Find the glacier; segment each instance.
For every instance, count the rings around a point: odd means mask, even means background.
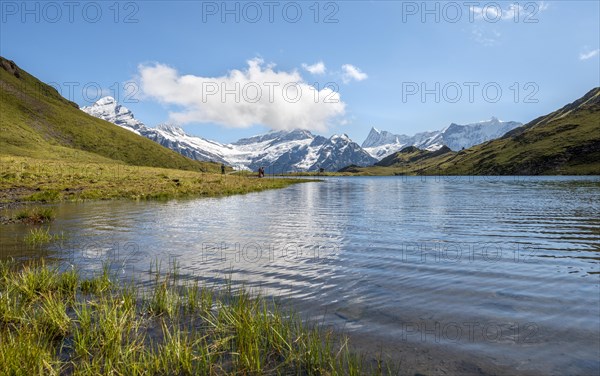
[[[229,145],[187,134],[182,128],[172,124],[161,124],[152,129],[136,118],[130,110],[119,104],[113,97],[105,97],[90,105],[81,109],[90,115],[100,118],[152,140],[189,158],[201,161],[210,161],[226,164],[240,170],[256,170],[262,166],[270,173],[317,171],[321,169],[328,171],[336,171],[350,164],[365,166],[374,164],[378,161],[346,135],[334,135],[329,138],[313,134],[309,131],[297,129],[290,131],[273,131],[265,134],[239,140]]]
[[[418,133],[413,136],[401,135],[396,135],[386,131],[381,131],[373,127],[365,140],[360,146],[372,156],[380,160],[387,156],[396,152],[408,146],[414,146],[420,149],[432,151],[438,150],[445,145],[452,150],[456,151],[486,142],[500,137],[512,130],[523,125],[522,123],[514,121],[502,121],[495,117],[488,120],[463,125],[452,123],[444,129],[437,131],[431,131]]]
[[[131,111],[117,102],[114,98],[107,96],[90,105],[81,109],[90,115],[103,119],[162,145],[194,160],[223,163],[239,170],[256,170],[260,167],[265,167],[269,173],[318,171],[322,169],[329,171],[336,171],[349,165],[368,166],[408,146],[414,146],[420,149],[434,151],[446,146],[456,151],[500,137],[523,124],[515,121],[502,121],[494,117],[488,120],[463,125],[452,123],[442,130],[421,132],[412,136],[395,134],[372,127],[365,141],[360,145],[353,141],[345,134],[332,136],[328,138],[300,129],[289,131],[274,131],[264,134],[241,139],[233,143],[225,144],[188,134],[179,126],[172,124],[160,124],[155,127],[149,127],[135,117]]]

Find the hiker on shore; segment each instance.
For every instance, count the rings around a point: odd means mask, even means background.
[[[224,174],[225,174],[225,166],[222,162],[221,167],[221,173]]]

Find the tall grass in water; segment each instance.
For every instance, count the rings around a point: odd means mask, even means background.
[[[50,234],[49,228],[42,228],[40,227],[32,229],[25,235],[24,240],[27,244],[32,245],[38,245],[48,243],[53,240],[57,240],[65,237],[63,234]]]
[[[156,375],[289,374],[324,375],[382,373],[380,367],[368,368],[359,356],[351,354],[346,339],[303,323],[295,314],[283,311],[275,304],[262,297],[252,297],[243,289],[212,289],[179,280],[175,269],[163,274],[157,269],[154,286],[142,291],[131,285],[118,284],[109,274],[108,267],[92,278],[83,278],[73,269],[61,271],[42,262],[22,267],[10,262],[0,261],[0,369],[7,374]]]

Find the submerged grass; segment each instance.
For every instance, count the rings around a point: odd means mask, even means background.
[[[101,274],[85,279],[74,269],[63,270],[38,262],[23,267],[9,261],[0,261],[0,369],[9,374],[148,375],[221,375],[282,374],[323,375],[382,373],[378,365],[369,370],[360,357],[350,352],[346,338],[302,322],[294,313],[284,311],[271,301],[261,297],[253,297],[243,289],[226,288],[219,290],[202,287],[195,283],[180,283],[174,269],[164,275],[157,271],[153,287],[141,290],[129,285],[113,283],[107,265]]]

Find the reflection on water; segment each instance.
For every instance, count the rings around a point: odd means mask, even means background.
[[[280,190],[223,198],[160,203],[108,202],[61,205],[51,231],[65,231],[67,239],[43,250],[29,251],[21,242],[26,227],[19,225],[2,226],[2,256],[31,256],[41,251],[76,264],[87,270],[99,269],[105,259],[117,260],[122,273],[144,275],[152,261],[177,259],[185,276],[215,283],[227,278],[285,299],[305,313],[343,327],[352,334],[366,333],[386,341],[446,344],[483,355],[517,369],[557,373],[588,373],[600,367],[600,184],[597,178],[460,178],[380,177],[376,178],[334,178],[321,183],[307,183]]]

